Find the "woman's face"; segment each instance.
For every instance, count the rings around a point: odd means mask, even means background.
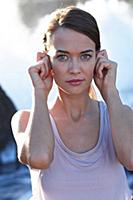
[[[94,71],[96,60],[96,51],[95,44],[90,38],[83,34],[67,28],[58,28],[52,36],[51,35],[50,42],[50,46],[48,54],[50,55],[51,62],[53,70],[53,76],[57,85],[58,85],[59,89],[64,92],[70,94],[77,94],[82,93],[86,91],[87,92],[93,78]]]

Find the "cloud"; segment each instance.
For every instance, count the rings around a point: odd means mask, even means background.
[[[79,1],[77,0],[43,0],[22,0],[17,0],[17,2],[19,10],[20,15],[23,22],[28,28],[34,28],[36,27],[38,23],[40,18],[45,16],[45,15],[49,14],[54,10],[58,8],[64,7],[70,5],[74,5]],[[87,0],[79,0],[84,3]]]
[[[35,62],[35,55],[38,50],[42,50],[42,38],[44,23],[46,19],[47,22],[47,16],[43,17],[39,16],[39,20],[37,24],[34,28],[30,28],[26,26],[23,22],[19,12],[18,6],[15,0],[5,0],[1,1],[0,14],[0,22],[1,26],[0,35],[1,40],[0,43],[0,71],[1,69],[0,78],[0,83],[12,99],[19,109],[31,106],[31,87],[27,73],[27,69],[31,64]],[[130,89],[130,91],[133,91],[132,87],[133,61],[132,57],[133,53],[133,21],[131,17],[131,9],[128,5],[123,2],[119,3],[115,0],[107,1],[101,0],[99,5],[99,1],[93,0],[85,3],[79,3],[78,6],[91,12],[96,18],[100,27],[102,40],[102,45],[108,49],[109,54],[112,59],[116,60],[119,64],[118,76],[117,83],[118,87],[123,94]],[[128,98],[123,97],[124,101],[130,104],[133,104],[131,96]],[[55,96],[51,93],[51,99]],[[114,1],[114,4],[110,3]],[[20,1],[23,2],[28,2],[26,1]]]

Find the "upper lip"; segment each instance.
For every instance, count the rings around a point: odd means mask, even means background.
[[[65,81],[68,82],[77,82],[85,80],[83,79],[79,78],[77,79],[72,79]]]

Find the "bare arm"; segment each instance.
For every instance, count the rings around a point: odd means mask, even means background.
[[[95,82],[100,91],[102,96],[107,104],[110,120],[112,132],[112,136],[115,149],[117,157],[122,164],[129,170],[133,170],[133,147],[132,149],[133,143],[133,111],[127,106],[122,104],[121,100],[119,96],[119,93],[115,85],[116,80],[116,76],[117,64],[114,62],[109,60],[106,51],[101,51],[98,56],[97,63],[96,62]]]
[[[25,110],[26,111],[22,110],[14,114],[13,118],[12,116],[11,124],[14,137],[17,144],[17,149],[18,159],[22,162],[26,164],[27,162],[26,156],[22,158],[24,159],[21,159],[23,145],[27,136],[25,133],[26,128],[29,120],[30,112]],[[24,153],[22,154],[24,155]],[[24,149],[23,150],[24,152]],[[26,155],[26,152],[25,154]]]
[[[113,140],[117,156],[120,162],[129,170],[133,170],[133,111],[127,106],[122,104],[119,94],[117,90],[110,92],[110,94],[109,94],[106,102],[108,107],[110,120],[111,125],[112,133]]]
[[[44,62],[30,68],[29,71],[32,80],[33,86],[33,99],[32,108],[30,112],[30,113],[27,111],[19,112],[13,117],[12,122],[12,127],[14,135],[18,148],[18,155],[20,160],[24,163],[30,166],[30,167],[40,169],[44,168],[48,168],[53,158],[54,144],[54,138],[50,120],[49,115],[49,113],[47,105],[47,97],[51,87],[51,78],[49,74],[48,75],[49,71],[43,67],[47,67],[47,63],[44,63]]]

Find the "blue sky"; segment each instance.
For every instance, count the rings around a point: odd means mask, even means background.
[[[1,39],[0,44],[0,83],[3,88],[12,99],[18,109],[30,108],[31,104],[31,86],[27,71],[28,67],[35,62],[35,56],[37,51],[42,49],[41,43],[43,26],[42,21],[44,24],[44,19],[40,19],[38,26],[34,30],[30,30],[22,23],[20,18],[15,0],[5,0],[1,2],[0,13],[0,21],[1,25],[0,36]],[[95,16],[98,22],[101,32],[102,48],[106,48],[108,52],[110,59],[115,60],[118,64],[117,86],[120,92],[123,102],[133,106],[133,39],[133,18],[132,14],[131,9],[126,3],[122,2],[117,2],[117,0],[107,0],[109,1],[101,0],[99,1],[93,0],[84,4],[78,4],[78,6],[88,11]],[[50,103],[54,96],[54,92],[51,92],[49,99]]]

